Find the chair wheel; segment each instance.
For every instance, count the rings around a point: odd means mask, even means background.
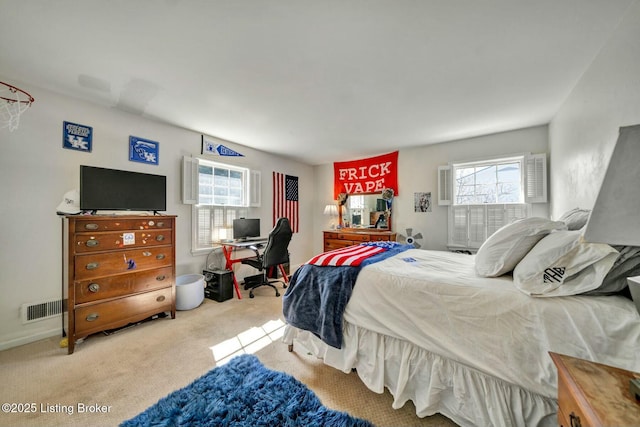
[[[280,293],[276,291],[276,295],[274,296],[279,297],[280,295]]]
[[[286,290],[287,286],[286,284],[285,284],[283,284],[283,288],[285,288]]]
[[[249,298],[254,298],[254,296],[253,292],[250,292],[249,296],[251,297]]]

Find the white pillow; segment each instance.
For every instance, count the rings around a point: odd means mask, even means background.
[[[475,270],[478,275],[484,277],[496,277],[512,271],[517,264],[539,240],[552,231],[566,229],[566,225],[559,221],[555,222],[544,218],[532,217],[517,220],[500,228],[481,245],[475,257]]]
[[[606,244],[585,242],[580,231],[560,231],[554,232],[543,238],[522,260],[515,268],[513,272],[513,278],[515,286],[528,295],[543,297],[574,295],[584,293],[599,287],[618,256],[618,251]]]
[[[591,210],[578,208],[574,208],[564,213],[558,220],[566,223],[568,230],[578,230],[585,226],[590,216]]]

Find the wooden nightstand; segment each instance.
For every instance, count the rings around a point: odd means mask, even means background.
[[[549,352],[550,355],[558,370],[558,424],[564,427],[631,426],[640,426],[640,404],[631,393],[629,387],[630,380],[634,378],[640,378],[640,374],[613,367],[560,354]]]

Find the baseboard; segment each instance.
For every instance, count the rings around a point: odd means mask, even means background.
[[[62,336],[60,327],[48,330],[24,337],[17,338],[12,340],[0,342],[0,351],[5,350],[27,344],[45,339],[52,337],[57,336],[61,338]]]

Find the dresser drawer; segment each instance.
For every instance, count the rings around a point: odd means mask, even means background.
[[[76,304],[80,304],[93,301],[127,295],[161,288],[169,286],[173,284],[173,266],[157,269],[134,272],[134,273],[91,279],[75,282],[75,298]]]
[[[349,240],[355,242],[364,242],[369,241],[369,235],[367,234],[345,234],[341,233],[339,234],[338,235],[338,239],[345,240]]]
[[[324,245],[324,251],[326,252],[332,250],[346,247],[354,245],[355,243],[351,241],[332,239],[328,240],[325,240]]]
[[[115,328],[146,319],[154,314],[172,309],[172,287],[129,296],[100,303],[77,306],[75,310],[75,337],[81,337],[96,332]]]
[[[160,229],[156,230],[127,230],[120,232],[77,233],[75,237],[75,243],[74,248],[76,253],[83,253],[118,249],[122,249],[172,244],[172,230],[168,229]]]
[[[173,218],[154,217],[153,219],[147,218],[117,218],[89,217],[85,219],[77,219],[75,222],[75,232],[96,231],[107,231],[130,230],[143,230],[167,228],[173,228]]]
[[[582,415],[578,408],[578,405],[568,388],[565,378],[561,378],[562,374],[559,374],[558,391],[558,422],[560,426],[567,427],[572,427],[571,418],[575,418],[574,424],[578,422],[584,423],[585,419]]]
[[[396,234],[373,234],[373,232],[370,236],[370,241],[395,241],[396,239]]]
[[[91,278],[102,277],[107,275],[131,272],[138,270],[150,269],[172,265],[173,255],[173,246],[159,246],[141,249],[127,250],[121,250],[108,253],[91,253],[76,256],[74,270],[76,280],[82,280]]]

